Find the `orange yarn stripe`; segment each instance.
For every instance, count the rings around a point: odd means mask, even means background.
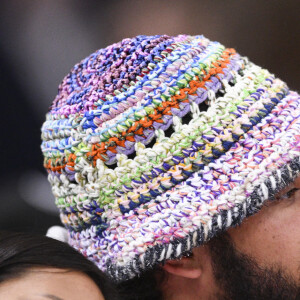
[[[171,108],[179,108],[179,102],[188,102],[187,95],[196,95],[196,90],[199,88],[205,88],[205,83],[209,81],[211,76],[215,76],[219,79],[218,74],[223,74],[223,69],[226,68],[230,61],[230,57],[237,52],[233,49],[228,48],[223,52],[220,59],[212,63],[213,66],[206,74],[204,70],[204,76],[201,81],[197,75],[195,80],[189,81],[189,87],[180,89],[178,94],[171,97],[171,101],[163,101],[160,106],[154,109],[154,112],[137,121],[126,131],[121,133],[120,138],[114,137],[109,138],[108,141],[94,144],[93,143],[91,151],[87,153],[87,157],[92,157],[94,166],[95,166],[97,158],[103,161],[106,161],[106,153],[108,150],[114,153],[117,153],[116,147],[118,146],[125,147],[125,140],[135,142],[134,136],[137,135],[143,136],[143,130],[152,126],[154,122],[162,123],[162,115],[171,115]],[[53,166],[50,158],[44,166],[46,169],[60,173],[67,165],[70,170],[74,170],[76,155],[72,153],[68,158],[68,162],[64,164],[60,164],[58,160],[54,161],[56,166]]]

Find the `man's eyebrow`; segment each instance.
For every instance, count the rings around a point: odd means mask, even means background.
[[[42,295],[42,296],[52,300],[65,300],[57,296],[50,294],[46,294]]]

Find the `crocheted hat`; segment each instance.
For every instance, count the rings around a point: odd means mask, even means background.
[[[76,65],[62,82],[42,128],[44,163],[61,215],[61,219],[69,233],[69,243],[117,281],[127,280],[156,265],[170,259],[179,258],[187,252],[258,211],[262,204],[295,179],[300,169],[300,96],[295,92],[289,91],[286,84],[235,51],[201,36],[180,35],[175,37],[163,36],[139,36],[122,41],[97,51]]]

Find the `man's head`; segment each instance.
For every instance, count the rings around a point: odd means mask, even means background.
[[[288,299],[295,299],[300,296],[300,220],[299,216],[300,208],[300,191],[292,189],[300,187],[300,180],[298,179],[288,188],[291,192],[281,196],[273,203],[269,202],[255,215],[249,218],[239,226],[228,230],[228,232],[214,238],[204,246],[195,248],[191,258],[186,258],[181,261],[168,261],[164,267],[167,279],[161,289],[169,297],[165,299],[184,299],[179,295],[182,290],[181,296],[186,295],[186,299]]]
[[[96,52],[75,66],[59,87],[59,92],[51,107],[42,130],[45,164],[63,222],[69,230],[70,243],[116,280],[122,282],[143,274],[153,268],[163,269],[166,279],[166,286],[181,287],[193,286],[190,281],[206,287],[216,285],[214,293],[222,294],[231,283],[229,278],[240,276],[235,272],[253,265],[249,278],[261,276],[267,281],[270,270],[279,278],[276,282],[289,282],[291,287],[298,284],[297,271],[299,260],[299,235],[296,216],[300,209],[296,199],[292,209],[288,199],[274,201],[279,194],[296,182],[300,169],[300,98],[297,93],[289,91],[286,85],[267,71],[251,63],[236,52],[201,36],[141,36],[123,41]],[[222,279],[222,266],[216,258],[220,253],[238,264]],[[190,258],[182,258],[193,252]],[[219,251],[222,246],[228,251]],[[219,235],[227,230],[227,235]]]
[[[215,237],[203,246],[194,248],[190,255],[179,260],[171,260],[139,277],[120,284],[122,299],[170,299],[174,300],[187,299],[231,300],[254,299],[258,300],[271,299],[297,299],[300,295],[300,246],[299,242],[300,230],[300,178],[277,195],[277,200],[273,202],[267,202],[258,213],[244,221],[241,225],[231,229]]]

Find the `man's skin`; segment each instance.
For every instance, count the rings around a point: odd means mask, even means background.
[[[251,256],[261,268],[272,269],[278,266],[298,287],[300,284],[300,190],[297,190],[290,198],[284,198],[287,192],[296,188],[300,188],[300,176],[295,181],[280,193],[277,201],[269,202],[256,214],[243,221],[241,225],[237,227],[229,229],[228,234],[236,249],[243,254]],[[167,274],[167,279],[165,283],[162,287],[165,299],[179,300],[220,299],[214,295],[218,294],[223,295],[224,291],[215,278],[213,270],[209,244],[194,249],[192,257],[179,260],[170,261],[163,267]]]

